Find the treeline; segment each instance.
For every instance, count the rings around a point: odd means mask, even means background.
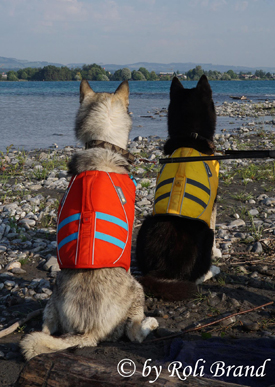
[[[275,75],[268,72],[267,73],[262,70],[256,70],[254,74],[251,72],[244,72],[236,73],[232,70],[228,70],[227,72],[222,73],[218,71],[212,70],[207,71],[203,70],[201,66],[196,66],[195,68],[185,73],[186,79],[189,80],[198,80],[204,73],[208,78],[210,80],[248,80],[259,79],[270,80],[275,79]]]
[[[268,72],[267,73],[262,70],[256,70],[254,74],[250,72],[244,73],[245,72],[236,73],[232,70],[223,73],[211,70],[207,71],[203,70],[201,66],[197,66],[187,72],[182,74],[178,71],[169,73],[163,73],[157,74],[153,71],[149,72],[146,68],[141,67],[137,70],[132,71],[128,68],[123,68],[116,71],[113,74],[96,64],[85,65],[80,68],[69,69],[68,67],[57,67],[50,65],[43,68],[32,68],[30,67],[16,71],[11,71],[7,72],[7,81],[17,81],[21,80],[30,81],[69,81],[80,80],[83,78],[93,81],[121,81],[125,80],[142,81],[160,81],[171,80],[174,75],[177,75],[180,79],[193,80],[198,80],[204,73],[208,78],[210,80],[228,80],[261,79],[275,79],[275,75]],[[0,73],[0,79],[5,80]]]
[[[80,68],[69,69],[68,67],[58,67],[50,65],[43,68],[30,68],[30,67],[16,71],[7,71],[7,81],[14,81],[23,80],[30,81],[67,81],[80,80],[83,78],[93,81],[140,80],[158,80],[159,78],[154,71],[149,73],[145,68],[141,67],[138,71],[125,68],[118,70],[113,74],[96,64],[85,65]]]

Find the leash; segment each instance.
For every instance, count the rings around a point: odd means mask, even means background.
[[[247,150],[243,151],[233,150],[226,150],[223,155],[205,156],[185,157],[169,158],[159,159],[159,163],[162,164],[178,163],[187,162],[203,161],[214,160],[239,159],[265,158],[275,158],[275,150]]]

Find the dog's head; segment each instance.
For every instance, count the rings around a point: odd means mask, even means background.
[[[202,75],[196,87],[191,89],[185,89],[177,77],[173,78],[170,90],[170,102],[168,110],[168,132],[171,139],[176,137],[187,136],[193,132],[211,141],[213,141],[216,123],[216,115],[214,105],[212,98],[212,91],[206,76]]]
[[[129,89],[128,80],[121,83],[114,93],[108,93],[102,92],[98,93],[94,92],[86,80],[82,80],[80,86],[80,105],[75,122],[75,133],[77,138],[84,144],[92,140],[100,140],[109,142],[122,148],[126,149],[130,130],[131,130],[132,121],[128,113],[129,97]]]

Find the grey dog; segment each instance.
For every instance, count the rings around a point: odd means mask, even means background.
[[[75,346],[95,346],[101,341],[107,340],[115,341],[125,333],[131,341],[142,342],[149,333],[158,327],[156,319],[144,316],[144,293],[142,287],[127,270],[121,267],[90,269],[62,269],[58,274],[55,287],[52,295],[44,311],[42,332],[36,332],[26,335],[21,342],[22,351],[27,360],[39,354],[53,352]],[[86,171],[103,171],[109,173],[128,174],[129,163],[123,154],[126,150],[132,123],[128,113],[129,97],[129,87],[127,81],[122,82],[114,93],[98,93],[94,92],[87,81],[82,80],[80,87],[80,107],[76,117],[75,128],[76,137],[85,144],[94,141],[100,141],[114,145],[106,147],[94,147],[77,152],[72,158],[69,164],[69,174],[76,175]],[[57,332],[61,332],[61,336],[55,337],[51,335]],[[122,149],[122,153],[115,150],[116,149]]]

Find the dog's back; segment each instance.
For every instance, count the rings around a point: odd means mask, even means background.
[[[146,218],[138,234],[136,254],[139,268],[145,276],[141,280],[142,284],[152,293],[165,299],[177,300],[187,297],[196,290],[194,282],[209,270],[211,263],[211,253],[214,237],[214,233],[204,221],[184,217],[172,214],[158,214]],[[164,147],[165,154],[170,155],[179,148],[192,148],[206,154],[212,154],[214,149],[213,140],[215,130],[216,118],[211,89],[206,77],[202,76],[195,89],[184,89],[182,85],[177,78],[173,79],[170,92],[170,102],[168,110],[168,128],[169,138]]]

